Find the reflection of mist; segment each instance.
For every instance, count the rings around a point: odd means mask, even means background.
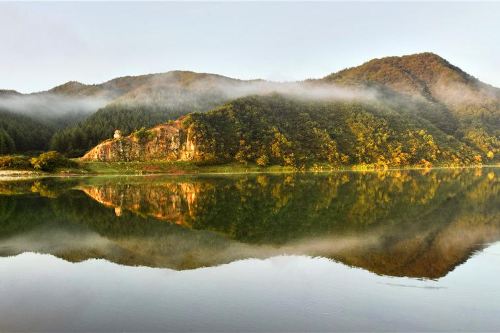
[[[336,236],[324,237],[308,238],[280,246],[262,245],[256,245],[234,242],[229,243],[224,249],[213,253],[209,250],[202,253],[198,258],[202,262],[206,265],[214,261],[224,263],[245,258],[258,258],[262,259],[280,255],[302,255],[334,258],[339,254],[373,247],[378,245],[381,237],[373,235],[361,235],[359,236],[344,236],[334,237]]]
[[[323,332],[396,331],[418,330],[423,331],[496,331],[500,324],[498,313],[498,279],[500,267],[482,256],[463,269],[439,281],[419,280],[378,276],[359,269],[350,269],[326,259],[300,256],[279,256],[264,260],[243,260],[220,266],[180,272],[142,267],[124,267],[98,260],[72,265],[53,257],[30,253],[0,260],[0,270],[4,288],[0,288],[0,330],[9,331],[164,331],[167,326],[170,331],[248,331],[271,332],[319,331]],[[471,320],[469,313],[481,314],[480,320]],[[482,277],[478,283],[478,268]]]
[[[107,239],[94,232],[57,229],[37,229],[23,234],[2,240],[0,247],[0,253],[15,254],[25,252],[36,252],[56,254],[63,254],[73,251],[77,251],[93,249],[99,250],[99,252],[105,252],[112,243]]]

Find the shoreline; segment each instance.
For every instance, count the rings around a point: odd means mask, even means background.
[[[412,166],[396,168],[379,168],[362,166],[340,167],[335,168],[326,166],[316,168],[298,169],[290,167],[277,166],[261,167],[254,165],[231,164],[202,166],[191,164],[178,164],[170,162],[101,162],[83,163],[82,169],[65,170],[61,170],[54,172],[41,172],[29,170],[0,170],[0,181],[46,178],[83,177],[140,176],[178,176],[201,175],[226,175],[259,174],[312,173],[318,174],[342,172],[380,172],[414,170],[430,170],[500,168],[500,164],[473,165],[463,166],[444,166],[426,167]],[[159,169],[153,168],[152,170],[150,166],[160,167],[164,167]]]

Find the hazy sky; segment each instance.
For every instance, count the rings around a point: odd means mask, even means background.
[[[69,80],[75,80],[86,83],[99,83],[118,76],[134,75],[179,69],[217,73],[239,78],[261,78],[281,81],[320,77],[343,68],[357,65],[372,58],[429,51],[439,54],[471,74],[488,83],[500,86],[500,3],[397,3],[393,2],[313,3],[258,3],[254,2],[232,3],[96,3],[39,3],[0,3],[0,89],[10,88],[25,92],[45,90]]]

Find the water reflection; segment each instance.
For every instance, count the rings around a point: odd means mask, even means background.
[[[326,257],[383,275],[435,278],[442,277],[489,243],[500,239],[500,174],[498,169],[455,169],[426,171],[394,171],[379,173],[342,172],[325,174],[238,175],[232,176],[132,177],[53,179],[0,183],[0,254],[4,256],[33,251],[52,254],[70,261],[79,261],[91,258],[103,258],[120,264],[183,269],[217,265],[247,258],[266,258],[284,253]]]

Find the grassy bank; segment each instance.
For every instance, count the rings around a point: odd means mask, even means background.
[[[201,165],[190,162],[174,161],[176,162],[160,161],[128,162],[90,162],[77,159],[71,160],[69,164],[64,160],[59,160],[59,163],[50,164],[53,168],[49,170],[35,169],[29,159],[16,157],[15,161],[0,167],[0,178],[23,177],[27,176],[34,177],[53,175],[65,175],[69,176],[76,175],[134,175],[157,174],[190,174],[221,173],[231,174],[240,173],[301,172],[305,171],[312,172],[323,172],[343,170],[362,171],[374,171],[387,170],[373,165],[359,165],[338,167],[327,164],[317,164],[311,165],[306,168],[299,169],[288,166],[275,166],[261,167],[255,164],[247,163],[249,164],[234,163],[219,165]],[[440,166],[435,166],[432,168],[463,168],[467,166],[455,166],[444,165]],[[422,169],[422,167],[415,167],[394,168],[397,169]],[[500,165],[490,165],[497,168]],[[474,165],[472,167],[479,167]]]
[[[273,166],[261,167],[255,164],[247,163],[249,164],[234,163],[219,165],[201,165],[190,162],[185,162],[150,161],[146,162],[79,162],[81,167],[80,172],[91,174],[171,174],[191,174],[214,173],[250,173],[289,172],[301,172],[305,171],[312,172],[322,172],[346,170],[357,171],[375,171],[388,170],[374,165],[334,166],[327,164],[316,164],[300,169],[288,166]],[[477,165],[463,166],[439,165],[432,168],[452,168],[481,167]],[[388,168],[391,169],[427,169],[419,166],[409,166],[401,168]],[[490,165],[494,167],[498,167],[498,165]]]
[[[260,167],[256,165],[235,163],[220,165],[199,165],[192,163],[186,162],[149,161],[151,162],[80,162],[82,170],[91,174],[186,174],[209,173],[238,173],[261,172],[291,172],[295,170],[290,167],[275,166],[267,167]]]

